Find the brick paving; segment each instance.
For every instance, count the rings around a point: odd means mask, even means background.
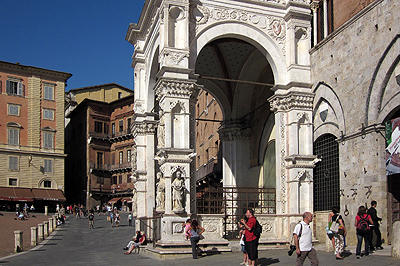
[[[43,241],[41,245],[26,252],[19,253],[11,256],[0,258],[0,265],[7,265],[19,266],[33,265],[37,266],[60,265],[133,265],[154,266],[163,265],[170,266],[179,265],[208,266],[212,265],[225,266],[238,265],[242,260],[242,256],[241,252],[237,252],[209,255],[201,257],[197,260],[193,260],[190,256],[187,258],[161,261],[144,256],[142,251],[138,254],[124,255],[123,248],[134,234],[134,227],[127,227],[126,214],[121,214],[122,222],[120,227],[111,228],[110,223],[106,221],[106,216],[95,216],[95,229],[91,230],[89,228],[87,219],[76,219],[72,216],[68,217],[66,224],[58,228],[47,240]],[[323,251],[323,247],[319,245],[317,253],[321,266],[339,266],[337,265],[371,266],[400,265],[400,260],[390,258],[390,246],[385,246],[384,251],[377,251],[369,257],[356,260],[354,253],[354,247],[347,248],[350,252],[343,262],[335,260],[333,253],[328,253]],[[259,251],[259,265],[265,266],[270,265],[295,265],[295,256],[288,257],[286,249],[274,249],[276,250]],[[309,259],[304,265],[310,265]]]
[[[31,217],[25,220],[15,220],[14,218],[16,217],[14,212],[1,212],[0,219],[0,225],[2,238],[0,242],[0,258],[15,253],[14,248],[14,231],[19,230],[23,231],[23,249],[26,250],[30,248],[30,239],[31,235],[30,228],[32,227],[36,227],[44,221],[48,221],[49,216],[46,216],[42,214],[34,213],[32,214],[36,217]]]

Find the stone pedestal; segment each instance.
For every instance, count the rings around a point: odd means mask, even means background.
[[[43,224],[43,228],[44,236],[43,234],[44,238],[48,238],[47,237],[49,234],[49,223],[48,221],[44,221]]]
[[[38,233],[37,227],[31,227],[31,246],[36,246],[37,244],[37,231]]]
[[[38,224],[38,241],[40,242],[44,240],[44,224]]]
[[[393,234],[392,245],[392,257],[399,258],[400,258],[400,221],[398,221],[393,224],[393,231],[392,236]]]
[[[49,234],[51,234],[52,233],[54,229],[53,224],[54,221],[53,218],[49,218],[48,220],[49,222],[49,226],[48,231],[49,229]]]
[[[14,231],[15,239],[15,246],[14,250],[17,252],[21,252],[23,249],[23,231],[17,230],[19,231]]]

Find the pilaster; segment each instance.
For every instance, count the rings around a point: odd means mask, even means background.
[[[307,84],[290,84],[287,86],[275,86],[275,95],[268,99],[271,105],[271,109],[275,114],[275,118],[277,129],[276,133],[277,175],[276,191],[277,195],[277,214],[298,214],[307,211],[313,211],[313,200],[312,169],[319,160],[313,155],[312,128],[312,111],[314,95],[311,92]]]

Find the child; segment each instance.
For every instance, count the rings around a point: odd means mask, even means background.
[[[93,212],[90,212],[89,217],[88,215],[89,225],[89,229],[94,229],[94,216]]]
[[[245,230],[243,226],[239,223],[240,230],[239,232],[240,242],[241,250],[243,253],[243,262],[239,264],[241,265],[248,265],[248,258],[247,253],[245,249]]]
[[[120,215],[118,211],[116,211],[115,216],[115,223],[117,227],[119,227],[120,219]]]
[[[185,236],[185,240],[188,241],[190,240],[190,235],[187,231],[187,230],[190,226],[192,221],[191,219],[187,219],[187,221],[181,225],[183,226],[181,227],[184,227]]]

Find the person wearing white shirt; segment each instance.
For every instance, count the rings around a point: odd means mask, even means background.
[[[293,233],[294,237],[294,242],[296,247],[296,251],[297,257],[296,266],[302,266],[307,256],[310,260],[312,266],[318,266],[319,263],[316,252],[312,244],[312,231],[309,224],[313,220],[313,215],[309,212],[305,212],[303,215],[303,221],[302,221],[296,225]]]

